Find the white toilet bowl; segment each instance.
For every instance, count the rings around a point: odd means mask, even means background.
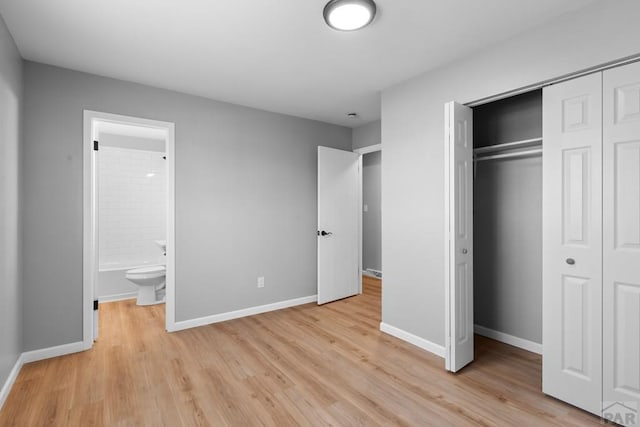
[[[125,277],[130,281],[138,286],[137,305],[150,305],[164,302],[164,292],[166,273],[166,268],[162,265],[154,266],[132,269],[127,271]]]

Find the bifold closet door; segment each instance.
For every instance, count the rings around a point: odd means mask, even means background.
[[[603,353],[604,409],[616,402],[631,407],[640,402],[640,62],[605,71],[603,75],[603,97],[604,104],[603,127],[603,160],[604,196],[603,213],[604,217],[603,244]]]
[[[446,241],[447,279],[446,303],[445,369],[456,373],[474,359],[473,275],[473,109],[455,102],[450,102],[445,105],[445,182],[447,198],[446,203],[446,222],[447,236]]]
[[[602,81],[601,74],[597,73],[544,88],[543,93],[543,392],[596,414],[601,414],[602,388]]]

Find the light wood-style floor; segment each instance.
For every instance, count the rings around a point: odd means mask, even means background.
[[[323,306],[311,304],[170,334],[164,332],[164,306],[137,307],[132,300],[101,305],[100,339],[90,351],[25,365],[0,415],[0,426],[75,426],[108,425],[189,426],[202,425],[229,426],[356,425],[438,425],[584,426],[601,424],[597,418],[541,394],[541,357],[485,338],[477,338],[476,361],[457,375],[445,372],[442,359],[379,331],[380,313],[380,283],[374,279],[366,279],[364,294]]]

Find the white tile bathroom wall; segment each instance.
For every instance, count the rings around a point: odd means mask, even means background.
[[[151,264],[164,264],[164,257],[160,248],[156,245],[155,240],[166,240],[166,162],[163,158],[164,153],[104,146],[99,150],[99,183],[99,269],[104,270]]]

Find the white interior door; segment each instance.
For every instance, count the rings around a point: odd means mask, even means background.
[[[640,402],[640,62],[605,71],[603,75],[603,203],[603,361],[603,408],[604,416],[622,415],[614,421],[625,425],[640,425],[639,415],[635,412],[635,424],[625,414],[634,415],[633,409],[638,410]]]
[[[360,290],[361,276],[360,244],[361,210],[361,158],[360,154],[324,147],[318,147],[318,230],[317,245],[318,257],[317,261],[318,305],[358,294]]]
[[[596,414],[600,414],[602,395],[602,132],[602,75],[598,73],[544,88],[543,95],[543,392]]]
[[[446,288],[445,292],[446,322],[446,346],[445,365],[447,370],[456,372],[474,359],[473,277],[473,110],[455,102],[445,104],[445,161],[446,227]]]

